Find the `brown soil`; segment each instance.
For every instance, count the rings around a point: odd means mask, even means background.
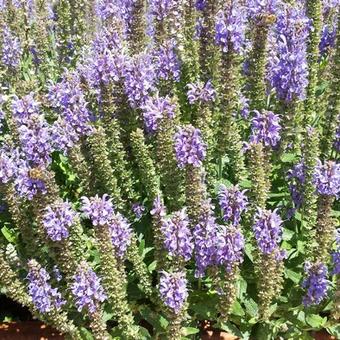
[[[37,321],[27,321],[25,322],[20,322],[6,323],[0,324],[0,340],[46,340],[50,339],[59,340],[64,340],[64,337],[52,328],[41,323]]]

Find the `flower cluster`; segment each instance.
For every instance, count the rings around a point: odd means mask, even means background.
[[[72,286],[72,293],[75,299],[75,303],[78,311],[82,311],[83,309],[87,309],[90,313],[94,313],[98,309],[98,305],[102,302],[106,300],[106,296],[103,289],[101,285],[100,278],[98,278],[95,272],[84,262],[80,264],[80,265],[74,277],[74,282]]]
[[[206,146],[202,139],[200,130],[189,125],[179,129],[175,136],[175,149],[178,165],[181,169],[187,165],[191,165],[195,167],[201,166],[204,159],[206,155]]]
[[[307,40],[309,32],[309,20],[305,14],[305,10],[301,4],[292,5],[285,2],[279,12],[276,23],[274,35],[274,43],[272,48],[273,52],[270,61],[270,78],[271,86],[276,89],[276,93],[278,98],[286,102],[290,102],[297,99],[301,100],[305,98],[305,90],[308,83],[307,46]]]
[[[164,220],[161,227],[161,231],[163,236],[164,244],[165,249],[168,251],[170,256],[183,258],[186,261],[190,260],[193,250],[193,246],[191,233],[189,227],[189,220],[187,215],[184,209],[174,213],[172,217]]]
[[[228,273],[233,269],[235,265],[239,265],[243,261],[244,239],[241,231],[238,227],[233,225],[229,226],[222,226],[217,224],[212,212],[212,207],[208,201],[204,206],[208,209],[202,213],[199,223],[195,226],[193,234],[194,235],[196,268],[195,275],[197,277],[203,277],[207,268],[211,266],[223,266]]]
[[[22,49],[21,44],[18,38],[15,36],[13,34],[7,26],[3,30],[2,43],[1,56],[1,60],[3,64],[9,68],[10,68],[14,69],[18,67],[22,53]]]
[[[45,119],[43,115],[33,114],[18,129],[22,152],[25,154],[25,158],[29,161],[35,166],[39,166],[51,163],[51,154],[53,150],[53,145],[50,126]]]
[[[37,308],[40,313],[46,313],[50,312],[54,309],[60,309],[62,305],[63,305],[67,302],[62,299],[61,295],[56,288],[52,288],[48,281],[50,280],[50,276],[45,269],[40,266],[35,260],[30,260],[28,263],[29,272],[28,273],[27,278],[29,282],[28,288],[29,294],[31,297],[35,307]]]
[[[195,258],[196,266],[195,277],[203,277],[207,268],[217,264],[217,240],[218,226],[213,215],[212,206],[210,206],[210,202],[207,202],[207,212],[203,212],[198,224],[195,227],[193,232],[195,248]]]
[[[151,215],[159,218],[160,219],[166,215],[166,210],[163,202],[160,196],[157,196],[154,201],[153,204],[152,210],[150,212]]]
[[[176,1],[172,0],[150,0],[150,9],[151,13],[155,18],[158,21],[164,21],[164,20],[171,12],[175,8],[176,4]]]
[[[323,56],[325,56],[329,50],[335,46],[336,34],[336,30],[335,28],[331,29],[331,27],[327,24],[325,24],[322,29],[321,38],[319,46],[320,55]]]
[[[252,119],[251,124],[251,130],[250,143],[262,143],[266,146],[271,147],[276,147],[280,139],[280,131],[281,129],[279,116],[270,111],[263,111],[262,114],[255,110],[254,109],[255,115]]]
[[[240,229],[234,226],[220,226],[220,230],[218,234],[217,244],[217,252],[216,257],[219,265],[223,265],[228,273],[233,269],[233,266],[242,263],[243,259],[243,255],[244,247],[245,243],[244,238]]]
[[[317,192],[321,195],[338,196],[340,192],[340,164],[333,161],[328,161],[323,164],[319,159],[314,174],[314,184],[316,187]]]
[[[155,70],[157,78],[163,80],[172,80],[178,82],[180,78],[180,65],[178,57],[176,53],[176,45],[174,41],[170,40],[162,45],[156,50],[154,58],[155,62]]]
[[[247,0],[247,8],[249,11],[248,15],[254,20],[261,20],[264,15],[272,15],[276,14],[277,9],[277,5],[280,3],[279,0]]]
[[[304,161],[301,161],[293,166],[293,168],[288,171],[287,176],[288,180],[290,181],[289,186],[290,191],[292,199],[296,208],[298,208],[302,205],[303,201],[303,192],[302,188],[305,182],[305,174],[306,168],[303,162]]]
[[[112,32],[103,28],[97,35],[93,42],[91,50],[86,60],[86,64],[82,65],[82,73],[91,88],[100,92],[101,85],[107,85],[111,82],[118,82],[123,80],[126,64],[127,66],[128,59],[123,48],[120,38],[116,32]]]
[[[110,222],[109,227],[111,236],[111,240],[115,250],[115,254],[120,258],[123,258],[126,253],[128,246],[131,244],[132,230],[126,218],[119,213],[113,213]]]
[[[87,135],[91,133],[92,129],[90,125],[92,115],[88,109],[84,93],[81,87],[80,75],[75,72],[66,72],[63,76],[62,81],[49,87],[49,92],[47,96],[52,106],[64,119],[68,123],[72,129],[73,133],[66,136],[69,138],[74,138],[76,141],[79,136]]]
[[[43,195],[47,193],[45,182],[34,174],[36,171],[39,172],[42,170],[35,168],[31,169],[26,162],[21,162],[20,166],[18,166],[18,170],[14,182],[15,188],[20,197],[25,198],[31,200],[37,195]]]
[[[16,172],[16,166],[15,159],[13,159],[13,154],[9,152],[4,148],[0,148],[0,183],[6,184],[10,181]]]
[[[259,209],[255,216],[255,221],[253,227],[253,229],[258,247],[263,254],[270,254],[277,250],[282,236],[282,221],[276,210],[272,211],[268,210]]]
[[[248,200],[245,194],[246,190],[239,190],[238,186],[233,186],[227,189],[225,186],[221,186],[218,197],[219,197],[219,203],[221,207],[223,214],[223,218],[225,222],[231,221],[234,226],[239,225],[241,218],[241,214],[247,210]]]
[[[25,96],[24,96],[20,99],[16,96],[13,98],[11,107],[13,116],[17,122],[21,123],[27,121],[31,116],[35,114],[39,114],[39,103],[35,100],[34,95],[35,94],[31,93]]]
[[[110,232],[112,244],[115,250],[116,255],[120,258],[123,258],[129,245],[131,244],[132,231],[128,222],[124,216],[119,213],[115,213],[114,208],[112,201],[106,193],[101,197],[97,196],[88,198],[86,197],[82,197],[82,205],[81,209],[85,217],[89,218],[94,226],[107,226]]]
[[[240,114],[243,119],[247,119],[249,115],[250,111],[249,106],[249,101],[251,101],[247,98],[241,93],[240,95],[239,102],[239,106]]]
[[[141,219],[146,209],[144,205],[140,203],[137,202],[132,205],[132,210],[135,215],[137,219]]]
[[[336,131],[336,134],[334,144],[334,149],[338,152],[340,152],[340,123],[339,124],[339,125]],[[340,117],[339,115],[338,120],[340,122]]]
[[[43,224],[49,238],[54,241],[61,241],[69,236],[69,228],[74,224],[77,214],[72,208],[71,203],[67,202],[57,202],[52,205],[47,206],[44,213],[43,218]]]
[[[177,314],[181,311],[188,296],[187,284],[187,280],[184,272],[180,272],[170,273],[163,271],[161,273],[159,287],[160,296],[164,304],[169,308],[176,314]]]
[[[199,81],[195,83],[191,83],[187,85],[188,90],[187,93],[188,100],[190,104],[193,104],[197,102],[202,103],[207,103],[211,102],[215,100],[216,93],[210,80],[205,83]]]
[[[94,226],[100,225],[101,226],[109,224],[111,220],[114,210],[112,200],[106,193],[101,197],[97,196],[88,198],[84,196],[81,198],[82,202],[82,206],[81,209],[85,217],[89,218]]]
[[[336,232],[336,250],[332,253],[333,271],[333,275],[339,275],[340,273],[340,228],[338,228]]]
[[[304,268],[306,277],[302,283],[302,287],[306,289],[306,294],[303,299],[303,303],[305,306],[318,305],[327,295],[328,290],[329,286],[329,282],[327,279],[327,275],[328,273],[326,265],[318,262],[314,264],[307,262]]]
[[[132,108],[137,108],[143,105],[145,101],[149,96],[151,91],[154,90],[155,83],[156,77],[155,69],[154,65],[150,56],[146,54],[140,54],[133,58],[127,66],[126,71],[124,85],[125,83],[125,92],[128,98],[130,104]]]
[[[171,101],[169,97],[159,97],[158,95],[154,95],[156,96],[147,98],[144,104],[141,108],[143,112],[144,124],[148,132],[152,133],[156,132],[158,128],[158,124],[160,120],[169,118],[170,119],[174,118],[175,112],[175,105]]]
[[[230,52],[234,52],[238,54],[242,54],[244,50],[246,42],[245,31],[246,33],[246,11],[241,1],[237,0],[228,3],[223,10],[219,11],[216,20],[216,28],[215,26],[216,34],[216,43],[222,47],[223,52],[229,52],[230,48],[232,50]]]

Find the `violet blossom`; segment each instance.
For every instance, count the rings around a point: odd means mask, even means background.
[[[206,155],[206,145],[203,141],[200,130],[195,128],[191,124],[179,129],[175,136],[175,149],[178,166],[181,168],[185,167],[187,165],[191,165],[195,167],[200,167]]]

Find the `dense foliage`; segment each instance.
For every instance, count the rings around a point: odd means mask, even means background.
[[[339,222],[340,168],[339,81],[340,71],[339,0],[0,0],[0,291],[29,309],[33,315],[73,339],[198,339],[201,324],[204,320],[243,339],[310,339],[310,331],[325,328],[340,339],[340,235]]]

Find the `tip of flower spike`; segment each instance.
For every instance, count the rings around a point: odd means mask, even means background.
[[[176,158],[177,158],[178,166],[182,168],[187,165],[191,165],[195,167],[200,167],[206,155],[206,145],[203,140],[199,129],[195,128],[191,125],[186,125],[188,126],[178,128],[178,132],[174,135]]]

